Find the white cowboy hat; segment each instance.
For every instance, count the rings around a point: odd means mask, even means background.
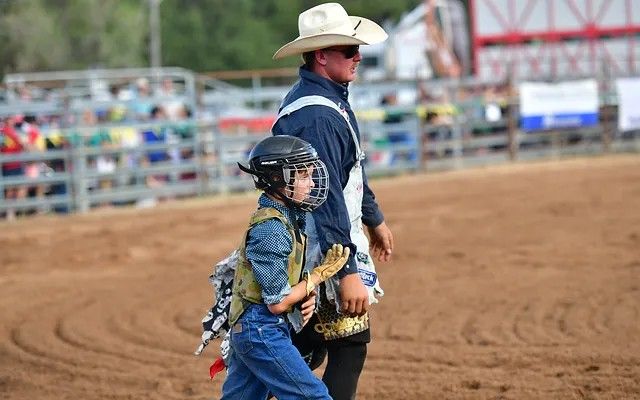
[[[326,3],[314,7],[301,13],[298,20],[299,36],[294,40],[284,45],[274,54],[273,59],[278,59],[311,51],[339,45],[367,45],[382,42],[388,37],[387,33],[376,23],[368,19],[356,16],[349,16],[342,6],[337,3]]]

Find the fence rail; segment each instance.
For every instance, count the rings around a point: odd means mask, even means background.
[[[0,156],[0,164],[20,162],[25,165],[37,165],[40,172],[37,177],[17,176],[2,176],[0,180],[0,213],[7,213],[11,210],[26,212],[86,212],[92,208],[104,205],[133,205],[146,206],[162,199],[196,196],[247,190],[253,188],[252,179],[238,169],[236,163],[244,160],[252,146],[270,133],[242,134],[223,134],[212,125],[199,125],[194,138],[175,143],[143,144],[136,147],[91,148],[80,145],[65,149]],[[368,174],[373,176],[390,175],[409,172],[465,168],[524,160],[548,159],[611,152],[640,152],[640,132],[611,132],[611,124],[606,121],[596,127],[532,133],[510,130],[507,118],[492,124],[496,131],[483,136],[472,136],[470,121],[459,118],[447,126],[428,126],[415,115],[407,117],[403,122],[386,124],[378,121],[362,121],[361,127]],[[33,197],[8,198],[4,195],[11,190],[36,193]],[[178,158],[167,157],[160,161],[148,162],[149,154],[181,154]],[[98,164],[101,158],[113,161],[112,168],[105,171]]]
[[[252,146],[270,133],[259,131],[268,126],[290,85],[267,87],[252,74],[252,87],[237,86],[179,68],[153,68],[147,69],[98,70],[6,75],[6,90],[0,91],[0,118],[20,114],[44,117],[50,125],[42,130],[57,131],[67,138],[80,137],[80,141],[68,140],[67,148],[0,156],[0,164],[22,163],[31,173],[4,173],[0,177],[0,213],[23,212],[84,212],[98,206],[134,204],[146,206],[163,199],[247,190],[253,187],[251,178],[238,169],[236,163],[245,160]],[[490,80],[467,79],[434,81],[362,82],[350,87],[351,103],[358,116],[368,174],[372,176],[463,168],[502,163],[614,152],[640,152],[640,132],[617,132],[617,99],[612,76],[596,76],[600,89],[600,124],[595,127],[526,133],[518,129],[518,105],[514,98],[516,82],[502,79]],[[173,126],[163,127],[159,120],[148,120],[138,107],[182,102],[193,114],[174,116]],[[166,128],[177,133],[172,141],[142,145],[139,135]],[[99,129],[119,138],[123,145],[92,146],[82,143]],[[125,116],[115,113],[113,119],[105,118],[97,123],[84,120],[84,112],[108,111],[113,108],[126,110]],[[24,85],[40,88],[32,98],[20,95]],[[386,96],[395,93],[397,103],[411,106],[391,106]],[[113,96],[106,92],[111,89],[121,89],[127,96]],[[488,118],[488,103],[493,106],[494,114]],[[428,119],[435,114],[448,116],[444,119]],[[193,127],[193,137],[181,134]],[[163,90],[165,83],[174,88],[168,92]],[[229,125],[238,131],[229,134]],[[376,107],[385,99],[386,107]]]

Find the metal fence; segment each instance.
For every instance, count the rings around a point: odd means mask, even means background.
[[[45,136],[56,130],[62,137],[69,138],[79,132],[86,138],[95,129],[118,130],[127,129],[135,135],[160,129],[163,122],[132,118],[102,123],[92,126],[79,126],[80,116],[84,111],[131,105],[131,99],[100,99],[108,87],[119,87],[136,94],[133,84],[141,80],[150,85],[151,93],[146,102],[179,101],[193,111],[195,116],[178,122],[194,126],[194,134],[152,144],[137,140],[104,146],[89,145],[86,140],[72,141],[45,151],[0,156],[0,164],[19,163],[32,173],[0,175],[0,214],[55,212],[85,212],[96,207],[126,205],[149,206],[165,199],[198,196],[252,189],[252,179],[238,169],[236,163],[245,160],[253,144],[269,134],[266,130],[241,128],[231,134],[224,124],[225,109],[236,107],[234,112],[250,112],[263,118],[258,126],[275,116],[276,108],[290,86],[266,87],[255,83],[249,89],[235,86],[179,68],[150,69],[102,70],[10,75],[5,80],[7,87],[0,97],[0,118],[18,113],[49,117],[49,127],[43,129]],[[527,133],[519,129],[518,103],[512,96],[514,82],[467,79],[429,82],[409,81],[354,85],[350,90],[360,127],[368,174],[372,176],[473,167],[501,163],[613,152],[640,152],[640,132],[621,132],[617,130],[616,100],[611,77],[600,79],[600,124],[593,127]],[[493,87],[503,90],[499,118],[485,118],[482,96],[467,96]],[[440,97],[432,103],[444,102],[451,111],[446,120],[431,120],[420,95],[440,93]],[[383,95],[394,92],[416,97],[410,103],[419,105],[377,107]],[[40,83],[43,89],[26,102],[18,96],[23,84]],[[165,81],[175,84],[174,97],[168,98],[159,90]]]
[[[249,176],[240,172],[236,165],[237,161],[244,161],[253,145],[270,133],[225,134],[220,132],[215,124],[199,124],[193,138],[162,144],[141,144],[134,147],[116,146],[109,148],[91,147],[81,144],[62,149],[0,156],[0,164],[19,162],[25,165],[37,165],[40,172],[37,177],[17,176],[3,176],[0,180],[0,213],[17,212],[25,213],[46,212],[85,212],[95,207],[121,205],[149,206],[161,200],[247,190],[253,186]],[[408,115],[399,122],[362,121],[360,125],[367,158],[367,171],[371,176],[389,175],[410,172],[463,168],[516,161],[557,158],[568,156],[614,152],[640,152],[640,132],[616,132],[615,125],[609,120],[595,127],[534,133],[523,133],[507,118],[485,125],[491,130],[486,135],[472,135],[473,130],[478,128],[479,122],[465,119],[460,115],[447,125],[428,125],[416,115]],[[32,194],[17,199],[4,196],[12,191]],[[111,160],[111,168],[99,168],[102,159]],[[153,160],[152,154],[164,155]]]

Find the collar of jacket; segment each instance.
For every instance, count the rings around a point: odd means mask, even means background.
[[[329,93],[324,97],[334,96],[338,97],[348,103],[348,97],[349,93],[348,89],[349,83],[340,84],[333,81],[329,79],[323,77],[309,70],[302,65],[299,70],[299,75],[301,80],[310,82],[321,87]]]

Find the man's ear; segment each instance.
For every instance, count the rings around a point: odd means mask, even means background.
[[[317,63],[320,65],[325,66],[327,65],[327,60],[325,52],[324,52],[321,50],[315,50],[314,54],[316,62]]]

